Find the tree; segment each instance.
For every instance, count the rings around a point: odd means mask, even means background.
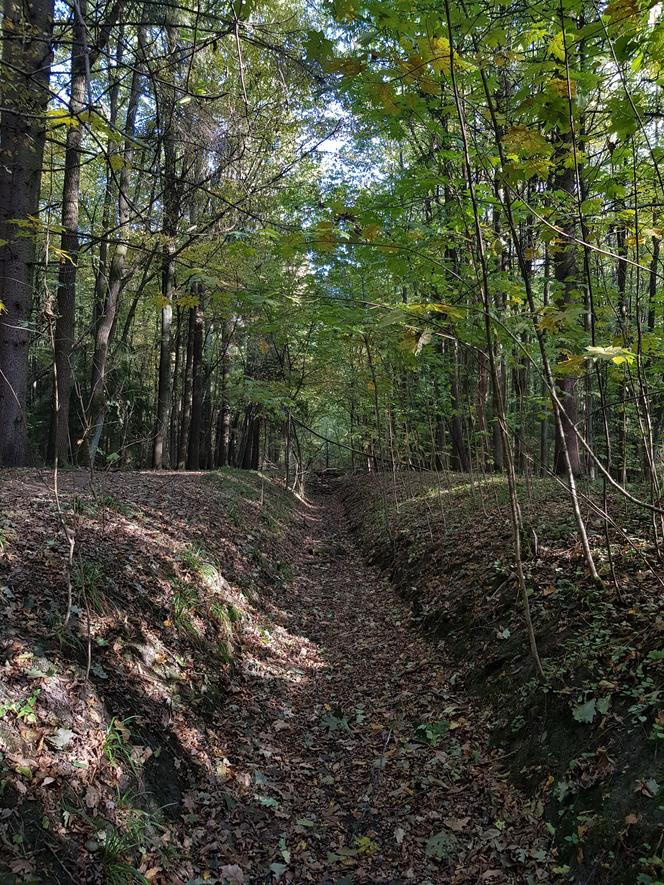
[[[5,0],[3,11],[3,36],[2,63],[4,74],[0,123],[0,272],[2,309],[0,315],[0,466],[25,465],[29,459],[26,406],[31,313],[37,239],[39,232],[39,200],[45,138],[46,110],[49,99],[49,82],[52,57],[53,0],[33,0],[28,4],[12,0]]]

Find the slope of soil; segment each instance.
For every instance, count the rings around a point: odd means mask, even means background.
[[[213,475],[117,474],[100,477],[91,489],[85,474],[61,476],[61,516],[75,537],[71,615],[67,623],[66,548],[49,475],[20,471],[1,474],[0,486],[3,647],[0,687],[0,880],[4,882],[323,883],[513,883],[549,881],[555,874],[538,798],[528,801],[507,783],[487,739],[487,727],[460,693],[447,659],[410,624],[409,610],[352,547],[339,502],[328,496],[308,506],[258,475],[225,471]]]
[[[607,587],[599,591],[588,582],[566,492],[550,481],[530,480],[521,486],[528,585],[535,628],[548,679],[546,687],[536,683],[515,583],[506,488],[502,476],[471,481],[466,475],[404,474],[390,477],[356,479],[344,485],[344,499],[349,516],[374,561],[382,566],[411,605],[411,617],[453,657],[458,681],[484,706],[494,745],[504,749],[513,780],[529,793],[542,797],[547,824],[559,847],[559,865],[573,882],[651,883],[664,881],[664,764],[659,750],[664,734],[664,602],[659,564],[650,535],[650,517],[614,498],[608,509],[625,531],[610,527],[611,550],[619,588],[614,587],[606,550],[604,521],[588,503],[589,498],[601,503],[601,493],[591,487],[583,488],[585,513],[596,560]]]

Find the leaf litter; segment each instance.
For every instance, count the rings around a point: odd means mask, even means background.
[[[0,485],[0,507],[14,534],[0,560],[4,628],[0,701],[1,796],[0,801],[0,853],[9,881],[196,883],[200,882],[387,883],[545,882],[555,878],[551,837],[541,820],[541,806],[509,786],[482,716],[454,682],[454,666],[412,623],[408,607],[356,548],[339,499],[327,494],[305,505],[268,478],[231,470],[213,474],[116,474],[99,476],[91,490],[86,475],[76,471],[61,477],[62,507],[75,532],[77,556],[71,621],[64,625],[66,605],[65,555],[48,474],[12,470]]]

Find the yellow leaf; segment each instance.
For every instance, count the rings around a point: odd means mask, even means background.
[[[362,232],[363,238],[370,242],[374,241],[381,232],[380,226],[374,223],[372,223],[363,228]]]
[[[79,125],[78,119],[70,114],[68,112],[56,109],[51,109],[47,111],[47,117],[54,123],[58,125],[64,125],[74,127]]]
[[[370,85],[368,90],[372,98],[376,103],[381,104],[383,108],[387,113],[395,115],[399,113],[399,108],[395,102],[396,94],[392,85],[386,82],[378,81]]]
[[[559,97],[568,97],[568,93],[572,98],[576,97],[577,90],[576,81],[570,80],[568,84],[568,79],[560,78],[552,78],[547,85],[549,90]]]
[[[179,296],[176,301],[176,305],[184,309],[189,309],[197,307],[199,304],[199,297],[189,294]]]
[[[582,374],[585,366],[586,356],[581,354],[567,354],[566,358],[555,365],[555,374],[559,376],[571,377],[575,377]]]
[[[407,76],[406,77],[407,80],[420,80],[426,73],[426,61],[419,53],[413,52],[408,57],[407,61],[402,63],[401,66]]]
[[[626,31],[635,21],[639,16],[640,12],[638,0],[610,0],[606,8],[606,14],[610,19],[612,25],[616,26],[616,29],[622,32]]]
[[[601,359],[610,361],[616,365],[631,364],[635,363],[636,357],[633,351],[619,346],[610,346],[606,347],[592,346],[588,346],[586,349],[588,359]]]
[[[161,293],[153,295],[152,302],[156,309],[162,309],[170,304],[170,300]]]
[[[449,74],[451,66],[451,56],[449,39],[445,37],[436,37],[430,40],[431,49],[433,54],[430,60],[431,65],[437,72]]]
[[[337,243],[337,238],[332,221],[322,221],[317,224],[315,232],[315,247],[320,251],[333,251]]]
[[[112,170],[117,172],[125,167],[125,163],[122,155],[118,153],[115,153],[110,156],[109,160],[109,164]]]
[[[335,19],[338,20],[353,21],[356,12],[354,0],[333,0],[333,14]]]
[[[6,307],[4,303],[1,300],[0,303],[0,313],[2,313],[6,311]]]
[[[548,50],[548,54],[561,61],[565,61],[565,50],[564,35],[562,31],[560,31],[554,36],[549,45]]]
[[[553,333],[557,332],[564,321],[563,312],[554,307],[548,307],[543,309],[538,320],[538,325],[541,330]]]
[[[340,73],[348,77],[352,77],[356,76],[363,71],[365,66],[359,59],[351,57],[334,58],[326,63],[325,68],[331,73]]]

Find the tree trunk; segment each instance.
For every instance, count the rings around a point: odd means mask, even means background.
[[[222,334],[222,345],[223,351],[221,363],[221,390],[216,447],[216,467],[227,466],[229,462],[230,414],[230,406],[228,400],[228,377],[230,366],[230,355],[229,351],[230,341],[225,325]]]
[[[191,470],[198,470],[201,466],[201,446],[203,407],[203,348],[204,324],[201,300],[202,296],[201,286],[196,287],[199,301],[193,309],[194,316],[193,331],[193,376],[191,418],[191,429],[189,440],[187,463],[187,468]]]
[[[554,275],[557,285],[554,299],[557,308],[563,311],[574,302],[575,293],[580,287],[576,250],[574,212],[571,207],[576,205],[576,177],[574,165],[569,162],[572,145],[571,131],[558,136],[556,147],[556,173],[554,177],[554,188],[570,195],[570,206],[566,207],[565,214],[557,220],[557,226],[562,230],[561,242],[553,255]],[[582,472],[578,440],[575,429],[579,417],[577,377],[563,375],[556,378],[556,387],[563,410],[561,421],[571,469],[576,476]],[[567,472],[564,449],[559,429],[557,424],[554,454],[554,472],[561,476]]]
[[[106,290],[95,332],[95,345],[92,366],[89,412],[90,416],[90,439],[88,447],[88,458],[92,464],[101,439],[106,412],[106,381],[109,351],[112,342],[118,305],[123,283],[127,251],[126,243],[130,214],[130,205],[128,197],[133,150],[133,138],[135,133],[141,74],[140,66],[133,71],[125,125],[125,142],[122,156],[123,164],[119,177],[118,192],[118,222],[117,239],[110,265]],[[138,38],[139,47],[143,47],[144,31],[141,27]]]
[[[193,366],[194,328],[195,322],[195,309],[190,307],[189,312],[187,338],[187,345],[182,400],[182,412],[177,463],[177,469],[181,470],[185,469],[189,443],[191,419],[192,401]]]
[[[78,124],[67,126],[61,218],[62,231],[57,296],[57,315],[55,327],[54,348],[55,370],[48,452],[48,461],[69,462],[72,455],[69,434],[69,416],[73,374],[72,361],[75,338],[75,310],[79,244],[78,228],[79,220],[82,126]],[[87,11],[87,0],[79,0],[74,14],[69,113],[76,122],[86,106],[87,61],[85,18]]]
[[[175,272],[174,255],[178,216],[178,190],[176,174],[175,113],[175,77],[177,35],[175,25],[171,22],[167,25],[169,53],[174,60],[163,75],[163,93],[164,97],[163,118],[163,150],[164,158],[163,181],[163,212],[162,231],[164,239],[162,254],[162,300],[157,401],[153,449],[153,469],[162,469],[164,461],[164,452],[171,396],[171,331],[175,290]]]
[[[212,405],[211,392],[208,385],[208,389],[204,391],[202,411],[202,425],[200,437],[199,452],[199,469],[212,469],[213,465],[212,434]]]
[[[176,328],[174,349],[175,357],[173,380],[173,400],[170,419],[169,444],[170,462],[171,469],[177,469],[178,456],[179,452],[178,437],[180,426],[180,418],[182,406],[182,397],[179,388],[182,342],[183,311],[178,307],[176,311]]]
[[[2,114],[0,122],[0,270],[0,300],[4,304],[0,316],[0,466],[14,466],[28,463],[27,423],[25,414],[28,374],[29,323],[32,302],[35,239],[14,222],[25,224],[38,215],[41,176],[45,137],[45,113],[50,93],[48,89],[52,56],[53,0],[34,0],[30,3],[4,0],[2,65],[4,73],[2,91]]]
[[[159,360],[157,403],[153,450],[153,468],[158,470],[163,467],[165,453],[164,449],[171,394],[171,331],[173,311],[172,301],[175,285],[174,272],[173,247],[170,241],[164,248],[162,262],[162,277],[163,303],[161,313],[160,347]]]
[[[452,464],[454,469],[464,472],[470,472],[470,461],[463,433],[463,422],[461,414],[461,401],[459,387],[459,366],[458,345],[455,340],[452,344],[452,362],[450,378],[450,389],[452,413],[449,419],[450,436],[453,444],[453,459]]]

